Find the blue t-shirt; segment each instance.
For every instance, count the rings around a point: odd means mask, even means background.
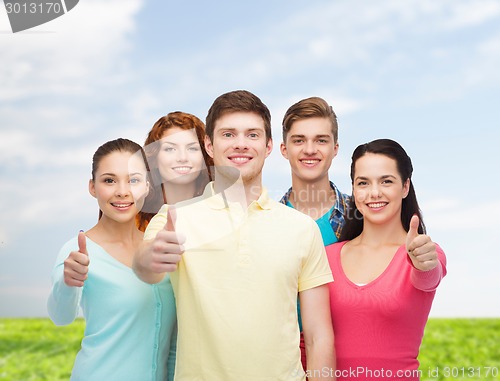
[[[338,241],[338,239],[333,230],[330,221],[330,215],[332,214],[335,204],[330,210],[321,217],[315,221],[317,224],[321,232],[323,242],[325,246],[332,244]],[[292,208],[295,208],[287,199],[286,205]]]
[[[330,221],[330,215],[333,213],[334,205],[330,210],[321,217],[315,221],[320,229],[324,245],[327,246],[334,243],[338,241],[338,239],[333,230]]]

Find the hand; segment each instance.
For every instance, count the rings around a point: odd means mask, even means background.
[[[407,234],[406,245],[406,249],[414,267],[421,271],[429,271],[436,267],[438,263],[436,245],[428,235],[420,234],[418,233],[419,219],[417,215],[414,215],[411,220],[409,230]]]
[[[181,261],[184,250],[183,243],[185,242],[185,238],[181,235],[176,233],[175,229],[176,215],[176,211],[174,207],[170,206],[167,212],[167,222],[162,230],[159,231],[152,243],[151,250],[152,250],[150,268],[154,272],[160,273],[169,272],[174,272],[177,268],[177,264]]]
[[[78,237],[78,251],[72,251],[64,262],[64,281],[68,286],[77,287],[82,287],[85,281],[88,277],[88,272],[89,260],[88,253],[86,247],[86,237],[83,231],[80,231]]]

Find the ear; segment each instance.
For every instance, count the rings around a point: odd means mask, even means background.
[[[407,179],[403,185],[403,199],[407,197],[410,189],[410,185],[411,181],[410,179]]]
[[[91,178],[89,181],[89,187],[88,185],[89,191],[89,193],[95,198],[96,198],[95,185],[93,180]]]
[[[334,149],[333,158],[335,158],[337,156],[339,148],[339,144],[337,141],[334,145]]]
[[[213,154],[213,145],[211,140],[209,136],[207,134],[204,139],[204,141],[205,149],[208,155],[213,159],[214,155]]]
[[[284,142],[283,141],[280,145],[280,151],[283,157],[288,160],[287,150],[286,146]]]
[[[267,142],[266,149],[266,158],[271,154],[273,147],[273,142],[271,137]]]

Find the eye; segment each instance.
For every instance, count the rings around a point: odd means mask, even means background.
[[[255,133],[250,133],[249,136],[250,138],[255,139],[259,137],[259,134]]]
[[[303,143],[304,140],[302,139],[293,139],[292,142],[294,144],[299,144]]]
[[[320,139],[317,141],[321,144],[327,144],[328,142],[328,140],[324,139]]]
[[[168,146],[166,146],[163,150],[166,152],[171,152],[175,151],[175,148]]]
[[[228,138],[232,137],[232,133],[228,132],[223,132],[222,135],[223,137]]]
[[[110,178],[104,178],[103,181],[104,183],[109,184],[110,184],[114,183],[114,179]]]
[[[387,179],[386,179],[382,181],[382,184],[393,184],[393,180]]]
[[[139,178],[132,178],[129,180],[130,184],[137,184],[141,182],[141,179]]]
[[[192,146],[188,148],[188,151],[195,152],[200,151],[200,147],[198,146]]]
[[[366,186],[368,184],[367,181],[361,180],[357,182],[356,185],[359,186]]]

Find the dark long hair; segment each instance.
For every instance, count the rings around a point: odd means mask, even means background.
[[[418,204],[412,180],[413,166],[410,158],[400,144],[390,139],[379,139],[358,146],[353,152],[350,173],[352,184],[354,181],[356,161],[367,153],[380,154],[395,160],[397,165],[398,172],[403,182],[409,180],[410,182],[408,195],[402,200],[401,221],[404,229],[408,231],[411,218],[416,214],[419,218],[420,222],[418,230],[420,234],[425,234],[426,230],[421,211]],[[363,229],[363,217],[355,205],[354,194],[350,200],[347,213],[345,226],[342,230],[339,241],[350,240],[360,235]]]

